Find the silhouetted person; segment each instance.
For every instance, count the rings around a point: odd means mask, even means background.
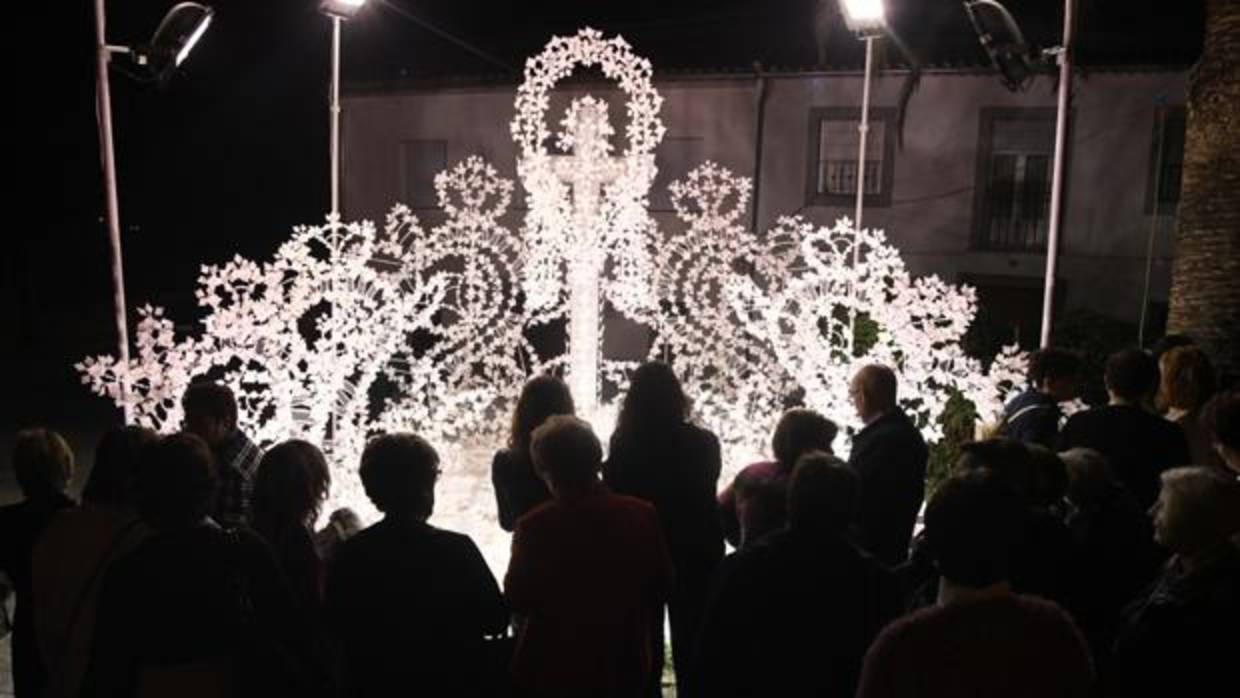
[[[1069,481],[1065,521],[1078,552],[1078,563],[1073,574],[1075,587],[1070,611],[1089,642],[1100,678],[1107,673],[1105,668],[1123,607],[1151,582],[1166,556],[1162,549],[1154,543],[1151,522],[1129,493],[1113,479],[1104,458],[1098,452],[1087,449],[1073,449],[1059,455],[1067,467]]]
[[[640,498],[655,506],[676,573],[674,589],[668,604],[673,661],[679,689],[689,682],[689,665],[710,579],[724,554],[723,532],[716,495],[721,468],[720,444],[714,434],[689,422],[690,403],[672,369],[663,363],[646,363],[634,372],[610,442],[609,456],[602,469],[604,483],[614,492]],[[655,658],[662,660],[661,641]]]
[[[1169,468],[1188,464],[1190,457],[1188,443],[1182,428],[1148,411],[1144,406],[1151,402],[1159,384],[1159,371],[1153,358],[1140,350],[1130,349],[1111,354],[1106,363],[1105,380],[1110,404],[1074,414],[1066,423],[1060,436],[1059,450],[1080,447],[1096,450],[1105,457],[1116,479],[1131,492],[1143,509],[1151,506],[1157,497],[1159,473]]]
[[[560,378],[550,375],[541,375],[526,381],[513,412],[507,447],[497,452],[492,461],[491,471],[497,506],[498,520],[503,529],[511,532],[517,520],[527,512],[551,498],[546,486],[534,471],[528,451],[533,430],[554,414],[574,414],[574,404],[568,387]]]
[[[84,696],[225,696],[286,693],[311,696],[316,686],[307,675],[294,677],[267,661],[258,660],[247,651],[258,638],[264,638],[310,667],[303,622],[289,598],[289,589],[266,543],[247,529],[224,530],[208,515],[217,480],[213,458],[207,444],[193,434],[183,433],[165,437],[144,450],[134,477],[137,510],[153,533],[128,555],[112,563],[105,574],[99,600],[95,638],[88,672],[82,684]]]
[[[554,498],[518,520],[505,585],[507,600],[522,620],[512,666],[514,684],[525,696],[550,697],[591,696],[602,698],[627,698],[647,694],[656,680],[655,634],[663,631],[656,619],[673,588],[673,568],[654,506],[637,498],[611,493],[598,478],[602,448],[587,423],[570,416],[554,416],[535,431],[531,449],[535,468],[546,482]]]
[[[1164,417],[1182,428],[1188,441],[1191,464],[1217,467],[1223,465],[1220,455],[1214,449],[1206,427],[1201,418],[1204,407],[1216,391],[1216,377],[1212,364],[1204,351],[1194,346],[1185,346],[1172,349],[1163,354],[1159,360],[1160,378],[1157,406],[1164,411]]]
[[[1125,620],[1115,646],[1116,695],[1126,697],[1152,696],[1230,696],[1236,693],[1235,644],[1227,640],[1235,635],[1240,615],[1240,551],[1234,539],[1240,532],[1240,483],[1233,476],[1208,467],[1175,468],[1161,474],[1162,490],[1153,511],[1155,536],[1159,543],[1175,553],[1149,591],[1125,610]]]
[[[1201,420],[1206,432],[1207,438],[1225,466],[1235,475],[1240,476],[1240,390],[1230,390],[1218,394],[1208,402],[1203,411]]]
[[[1032,353],[1029,363],[1027,388],[1004,406],[1000,432],[1003,436],[1019,441],[1051,448],[1055,447],[1063,415],[1058,404],[1078,398],[1080,391],[1081,359],[1075,354],[1061,349],[1047,348]]]
[[[860,477],[862,483],[861,504],[858,519],[859,545],[885,564],[894,566],[906,560],[915,522],[923,501],[928,451],[925,441],[917,428],[897,404],[897,380],[893,370],[884,366],[872,364],[860,369],[851,381],[849,391],[857,413],[865,425],[854,437],[848,464]]]
[[[140,520],[134,502],[134,473],[144,450],[159,439],[155,432],[141,427],[131,426],[107,432],[99,441],[80,506],[63,510],[52,519],[33,550],[32,581],[38,592],[34,609],[34,624],[49,681],[44,694],[45,698],[69,698],[78,696],[92,648],[99,594],[104,575],[111,564],[136,548],[149,533],[149,528]]]
[[[1022,506],[1008,484],[993,472],[983,471],[954,476],[939,486],[926,511],[926,537],[941,576],[937,605],[915,612],[890,624],[873,643],[866,657],[858,698],[997,696],[1008,698],[1088,697],[1093,679],[1088,649],[1069,616],[1052,602],[1012,593],[1009,578],[1011,546],[1020,524],[1015,514]]]
[[[1030,468],[1030,480],[1027,502],[1032,508],[1052,514],[1057,518],[1063,518],[1066,505],[1064,499],[1067,495],[1069,482],[1066,464],[1056,452],[1039,444],[1026,444]]]
[[[225,529],[249,524],[249,510],[253,479],[263,452],[238,428],[238,410],[234,393],[226,386],[212,382],[195,382],[187,389],[182,398],[185,431],[200,437],[211,449],[218,474],[218,488],[211,515]]]
[[[724,560],[716,579],[694,662],[695,680],[689,698],[853,696],[865,651],[883,625],[900,612],[900,601],[889,571],[846,539],[846,533],[853,520],[860,497],[860,480],[843,462],[825,453],[811,453],[801,456],[787,489],[788,526],[762,538]]]
[[[328,495],[331,481],[327,463],[321,451],[311,443],[300,440],[289,440],[273,447],[262,456],[255,478],[251,501],[251,520],[253,530],[266,540],[290,583],[297,605],[308,614],[317,615],[322,600],[325,571],[314,541],[313,527],[323,502]]]
[[[815,411],[803,408],[794,408],[784,412],[776,426],[771,441],[771,447],[775,460],[759,462],[746,466],[719,495],[725,535],[733,547],[742,548],[769,533],[783,528],[787,522],[786,504],[788,483],[796,463],[802,455],[812,452],[832,453],[832,444],[838,432],[837,424]]]
[[[1066,478],[1066,468],[1057,455],[1039,446],[1031,446],[1009,439],[989,439],[964,445],[954,471],[960,473],[981,469],[996,474],[1017,498],[1020,508],[1014,512],[1017,525],[1013,538],[1008,570],[1011,586],[1016,593],[1041,596],[1066,607],[1070,606],[1074,595],[1079,554],[1071,535],[1063,521],[1048,509],[1049,502],[1060,499],[1066,490],[1066,482],[1061,481],[1057,489],[1048,489],[1047,472],[1056,473],[1051,479]]]
[[[439,529],[426,523],[434,508],[434,487],[440,471],[438,454],[430,444],[414,434],[390,434],[371,439],[362,454],[359,474],[368,497],[385,517],[340,545],[329,571],[326,602],[330,620],[343,654],[347,693],[360,698],[391,695],[395,692],[432,696],[475,696],[490,690],[483,667],[484,637],[503,633],[509,619],[497,584],[473,540],[462,534]]]
[[[335,510],[329,515],[327,523],[315,532],[314,537],[315,546],[320,558],[325,564],[329,564],[335,557],[335,552],[342,543],[361,531],[364,527],[356,512],[347,507],[342,507]]]
[[[33,549],[48,524],[57,513],[74,505],[65,493],[74,469],[73,453],[59,433],[45,429],[30,429],[17,433],[13,456],[13,465],[18,485],[24,498],[20,503],[0,507],[0,571],[12,581],[15,593],[15,609],[11,647],[14,690],[16,698],[41,698],[48,678],[35,635],[31,571]]]

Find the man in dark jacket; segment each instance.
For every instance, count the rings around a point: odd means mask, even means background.
[[[788,498],[788,527],[767,535],[727,559],[718,571],[695,655],[693,691],[685,694],[690,698],[853,696],[865,651],[884,623],[900,613],[900,601],[891,573],[844,537],[859,503],[859,480],[840,460],[819,451],[801,456],[790,479]]]
[[[1065,425],[1059,439],[1058,450],[1081,447],[1095,450],[1105,457],[1116,479],[1133,494],[1142,509],[1148,509],[1158,497],[1160,473],[1171,468],[1190,464],[1190,451],[1184,428],[1151,412],[1146,408],[1158,388],[1160,377],[1158,367],[1153,358],[1140,349],[1129,349],[1112,354],[1105,364],[1105,381],[1109,399],[1109,404],[1074,414]]]
[[[905,561],[917,514],[923,501],[928,449],[919,431],[909,418],[897,405],[897,381],[894,372],[885,366],[873,364],[860,369],[850,383],[850,395],[860,417],[866,426],[854,437],[848,465],[862,479],[861,504],[857,523],[859,545],[889,567]]]

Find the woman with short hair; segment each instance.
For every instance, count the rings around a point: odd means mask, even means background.
[[[1156,541],[1174,553],[1159,577],[1148,590],[1125,610],[1125,621],[1115,644],[1116,696],[1194,696],[1229,695],[1235,688],[1234,647],[1219,639],[1234,634],[1240,614],[1240,552],[1235,539],[1240,530],[1240,481],[1219,469],[1196,466],[1172,469],[1162,474],[1159,499],[1151,510]]]

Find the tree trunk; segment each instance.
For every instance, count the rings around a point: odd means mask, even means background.
[[[1240,372],[1240,3],[1235,0],[1206,0],[1206,31],[1202,56],[1190,75],[1182,182],[1167,331],[1191,336],[1214,358],[1224,373],[1234,376]]]

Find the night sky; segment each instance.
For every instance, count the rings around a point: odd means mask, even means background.
[[[167,306],[173,316],[188,324],[196,320],[193,292],[198,265],[239,255],[266,259],[292,224],[317,222],[328,207],[327,90],[330,22],[317,12],[318,0],[214,0],[215,22],[177,76],[162,90],[112,74],[121,213],[130,308],[146,302]],[[10,322],[2,343],[11,370],[6,372],[6,433],[13,426],[115,415],[102,400],[85,399],[70,364],[87,354],[112,351],[110,278],[94,111],[93,8],[91,1],[29,3],[9,26],[24,38],[20,50],[10,50],[8,109],[20,125],[10,129],[10,179],[2,299]],[[809,67],[818,62],[813,33],[816,0],[571,1],[375,0],[345,30],[343,74],[346,86],[433,76],[506,76],[516,84],[524,57],[539,50],[549,36],[590,25],[609,33],[620,32],[659,68],[745,69],[757,61],[775,68]],[[1081,57],[1086,64],[1190,64],[1199,50],[1203,14],[1199,3],[1147,0],[1087,0],[1082,19]],[[888,0],[893,25],[930,64],[975,63],[984,60],[958,1],[952,0]],[[112,0],[109,9],[109,41],[118,45],[147,39],[173,0]],[[1061,24],[1059,3],[1052,0],[1008,0],[1031,41],[1042,46],[1054,44]],[[861,47],[841,29],[830,34],[829,64],[856,65]],[[445,32],[476,48],[474,53],[441,36]]]

